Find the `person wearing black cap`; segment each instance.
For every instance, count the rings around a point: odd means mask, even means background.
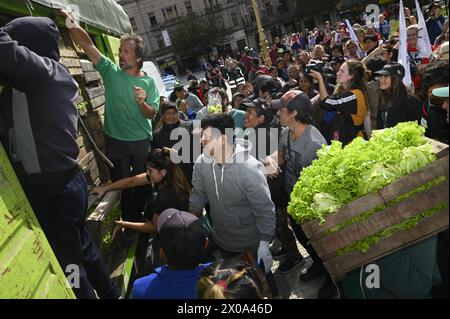
[[[152,274],[138,279],[134,282],[131,294],[131,299],[196,299],[197,283],[204,269],[211,265],[210,263],[206,264],[200,264],[204,257],[205,250],[208,244],[208,239],[202,224],[201,220],[191,213],[170,208],[163,211],[158,220],[156,227],[159,235],[157,239],[160,247],[159,252],[161,259],[165,260],[167,264],[156,269]]]
[[[414,121],[419,122],[421,115],[421,105],[420,100],[410,93],[402,81],[402,80],[405,75],[405,69],[401,64],[397,63],[386,64],[380,71],[375,72],[378,78],[380,88],[381,98],[380,108],[386,111],[380,112],[377,123],[380,128],[393,127],[401,122]]]
[[[273,109],[277,110],[277,116],[280,118],[281,124],[288,127],[282,132],[278,150],[264,160],[269,167],[270,177],[276,176],[280,173],[278,167],[284,165],[285,175],[285,186],[287,194],[291,194],[296,183],[303,169],[311,164],[317,157],[317,151],[328,143],[318,129],[311,125],[313,112],[310,100],[304,93],[298,90],[291,90],[286,93],[278,100],[273,100],[271,103]],[[313,265],[304,273],[299,277],[303,281],[308,281],[327,273],[320,258],[310,244],[308,239],[299,225],[289,215],[291,224],[298,241],[307,251],[313,261]],[[326,279],[319,290],[319,298],[330,298],[337,292],[331,279],[327,274]]]
[[[21,17],[13,20],[0,28],[0,78],[6,78],[4,91],[0,96],[0,118],[6,126],[4,132],[0,127],[0,139],[7,151],[13,167],[41,227],[63,271],[71,264],[79,267],[79,287],[72,288],[77,298],[97,298],[95,291],[100,298],[119,298],[120,290],[110,279],[100,253],[88,234],[85,222],[88,198],[86,180],[77,160],[79,149],[76,142],[78,117],[75,102],[78,96],[78,86],[66,67],[60,63],[59,30],[52,20],[42,17]]]
[[[192,121],[185,121],[180,119],[180,112],[174,103],[168,102],[161,105],[160,109],[161,117],[160,122],[155,126],[154,138],[152,142],[152,149],[159,148],[161,149],[165,147],[171,148],[176,144],[180,142],[183,137],[188,135],[190,139],[189,145],[192,145]],[[192,175],[193,163],[192,154],[190,154],[190,160],[186,162],[182,161],[179,165],[189,182],[191,181]],[[171,134],[176,130],[181,130],[184,129],[186,133],[184,134],[175,134],[176,138],[171,138]]]

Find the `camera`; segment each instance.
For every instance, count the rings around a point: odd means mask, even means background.
[[[320,61],[311,61],[311,63],[307,64],[305,67],[305,73],[308,74],[312,72],[310,71],[315,71],[321,73],[322,73],[322,70],[325,65],[325,63]]]

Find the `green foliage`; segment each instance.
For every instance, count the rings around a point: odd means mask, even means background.
[[[110,212],[103,222],[103,226],[105,231],[102,240],[102,249],[107,251],[110,247],[112,243],[112,237],[113,231],[115,227],[116,226],[115,221],[119,219],[121,215],[120,203],[118,201],[117,203],[114,207]]]
[[[204,15],[192,14],[181,18],[180,17],[177,28],[174,31],[170,32],[171,38],[174,48],[178,55],[183,55],[189,57],[196,57],[196,56],[209,53],[214,45],[224,34],[224,30],[219,29],[212,15]]]
[[[87,108],[87,102],[85,101],[78,103],[77,108],[79,110],[83,110]]]
[[[330,146],[324,146],[318,153],[318,158],[308,167],[303,169],[301,175],[294,188],[287,212],[300,224],[316,219],[323,223],[327,214],[335,212],[340,207],[366,194],[380,189],[399,178],[427,165],[435,159],[431,146],[424,140],[424,128],[413,122],[406,122],[380,132],[375,132],[370,141],[366,141],[359,137],[343,148],[341,143],[334,140]],[[316,194],[322,194],[321,198],[328,202],[321,205],[321,199],[317,198]],[[330,206],[330,199],[334,200]]]

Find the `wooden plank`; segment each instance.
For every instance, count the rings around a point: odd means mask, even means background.
[[[78,158],[80,159],[84,157],[87,153],[87,151],[85,147],[84,146],[79,149],[79,153]]]
[[[87,71],[89,72],[84,72],[85,79],[87,83],[89,83],[95,81],[99,81],[101,78],[100,74],[96,71]]]
[[[81,117],[84,117],[87,113],[88,112],[87,108],[81,108],[77,110],[79,111],[78,112]]]
[[[311,243],[319,256],[324,260],[328,260],[330,256],[334,256],[336,251],[350,245],[355,242],[381,231],[391,226],[395,225],[428,209],[432,208],[438,204],[448,202],[448,191],[449,189],[448,182],[444,182],[429,189],[399,203],[373,215],[366,221],[354,224],[342,230],[316,240],[312,240]]]
[[[93,99],[97,97],[105,94],[104,86],[100,86],[91,88],[86,87],[84,88],[86,92],[89,99]]]
[[[80,160],[79,165],[83,168],[87,166],[94,158],[94,153],[95,152],[91,151],[88,153]]]
[[[115,202],[119,197],[120,193],[120,190],[115,190],[107,192],[101,199],[100,202],[96,208],[90,215],[87,220],[90,221],[104,221],[108,214],[114,206]]]
[[[335,226],[341,224],[347,220],[351,218],[369,210],[375,207],[381,206],[384,202],[383,198],[380,196],[378,192],[374,192],[359,198],[351,202],[344,206],[335,213],[330,214],[326,216],[326,221],[320,226],[318,221],[314,220],[301,226],[308,238],[317,238],[322,236],[326,231]]]
[[[84,59],[79,59],[81,67],[84,72],[92,71],[96,71],[94,67],[92,62],[89,61]]]
[[[448,156],[439,159],[423,168],[392,183],[383,188],[379,192],[386,202],[398,197],[398,196],[418,187],[438,177],[448,175],[449,171],[449,157]]]
[[[105,106],[103,105],[101,106],[100,107],[96,109],[96,112],[100,118],[101,117],[104,116],[105,110]]]
[[[425,137],[425,141],[426,139],[432,146],[434,151],[438,158],[442,157],[448,154],[449,154],[449,145],[446,144],[429,138]]]
[[[84,146],[84,139],[82,135],[78,135],[78,138],[77,136],[76,142],[80,149],[81,148]]]
[[[66,57],[62,56],[60,59],[60,62],[68,68],[72,67],[81,68],[80,59],[79,60],[78,56],[72,57]]]
[[[105,97],[106,96],[102,95],[90,100],[89,104],[90,103],[93,110],[94,110],[104,105],[105,103]]]
[[[83,74],[83,72],[81,68],[74,68],[70,67],[72,68],[68,68],[69,72],[72,76],[82,76]]]
[[[337,256],[324,262],[324,265],[333,279],[340,280],[347,273],[358,268],[362,265],[372,262],[401,249],[419,242],[448,228],[449,222],[449,209],[447,208],[440,212],[419,222],[414,228],[404,231],[398,231],[393,233],[390,237],[381,239],[377,244],[372,247],[365,253],[358,251],[353,251],[343,256]]]

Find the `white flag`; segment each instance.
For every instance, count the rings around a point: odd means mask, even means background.
[[[426,25],[426,21],[425,20],[419,4],[418,0],[415,0],[416,4],[416,9],[417,11],[419,28],[417,44],[416,46],[420,51],[420,55],[423,59],[424,58],[430,59],[432,55],[432,49]]]
[[[360,45],[360,43],[348,19],[345,19],[345,22],[349,31],[351,37],[353,41],[355,41],[358,46],[357,56],[360,60],[365,57],[365,53],[362,49]]]
[[[399,17],[399,39],[400,43],[398,55],[398,61],[405,69],[405,76],[403,79],[403,83],[408,87],[410,87],[412,82],[411,77],[410,67],[410,63],[408,54],[407,49],[407,41],[406,24],[404,14],[403,0],[400,0]]]

